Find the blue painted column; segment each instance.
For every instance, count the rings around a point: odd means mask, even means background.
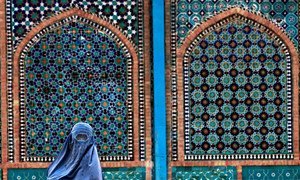
[[[167,130],[166,115],[166,104],[165,65],[165,51],[164,16],[164,0],[152,0],[152,7],[153,41],[153,60],[154,90],[154,129],[153,133],[154,139],[154,178],[160,180],[167,180],[167,145],[166,134]]]

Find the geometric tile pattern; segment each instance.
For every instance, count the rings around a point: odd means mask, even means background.
[[[283,28],[297,47],[298,43],[298,0],[284,0],[286,1],[278,0],[265,1],[249,0],[217,0],[219,1],[211,0],[204,0],[200,1],[196,0],[178,0],[176,21],[177,23],[177,39],[179,44],[183,41],[191,29],[192,29],[196,26],[215,14],[223,11],[233,6],[236,6],[258,12],[262,15],[271,20],[279,26]]]
[[[103,179],[112,180],[112,179],[117,180],[132,179],[136,179],[141,180],[145,179],[145,168],[141,168],[137,167],[138,168],[103,168],[102,171],[103,175]],[[11,180],[43,180],[47,179],[47,169],[8,169],[8,179]]]
[[[8,169],[8,176],[7,176],[9,180],[46,180],[47,178],[47,169]]]
[[[300,166],[246,166],[242,168],[242,176],[243,180],[261,180],[270,179],[279,180],[283,179],[286,180],[295,180],[300,179]]]
[[[180,180],[193,179],[237,179],[237,171],[235,167],[229,166],[225,167],[227,166],[222,167],[220,166],[216,166],[212,167],[173,167],[172,170],[172,179]]]
[[[80,8],[90,13],[99,15],[108,19],[114,24],[120,27],[133,41],[137,42],[138,38],[138,2],[130,0],[121,1],[113,0],[108,1],[76,0],[55,0],[49,1],[27,0],[12,0],[11,8],[12,16],[12,22],[13,36],[15,41],[19,41],[34,25],[39,23],[45,19],[69,8],[76,7]]]
[[[135,168],[104,168],[103,171],[103,178],[109,180],[123,180],[127,179],[138,180],[142,180],[146,179],[146,172],[145,168],[141,167],[137,167]]]
[[[25,89],[21,87],[21,92],[25,92],[25,106],[21,106],[21,112],[25,111],[24,116],[25,120],[23,133],[26,137],[23,143],[22,149],[24,153],[23,159],[29,161],[39,158],[39,160],[51,160],[58,155],[66,138],[70,132],[74,124],[81,121],[89,123],[94,129],[96,142],[99,155],[104,159],[108,160],[113,157],[119,160],[132,158],[132,132],[128,130],[132,128],[132,108],[128,108],[127,105],[132,103],[131,89],[132,85],[132,76],[131,71],[132,61],[130,56],[122,43],[115,39],[113,35],[106,30],[75,20],[65,23],[57,28],[53,28],[39,37],[38,41],[29,45],[24,55],[24,60],[20,60],[21,73],[24,69],[24,75],[21,75],[21,79],[20,85],[25,84]],[[21,81],[25,76],[25,82]]]
[[[213,29],[194,42],[186,56],[187,60],[184,67],[185,81],[185,94],[189,94],[185,98],[185,118],[185,153],[187,159],[199,158],[203,159],[211,157],[214,158],[238,158],[236,155],[245,155],[239,158],[245,159],[260,158],[292,158],[288,154],[292,154],[291,119],[291,113],[288,109],[292,106],[286,101],[291,90],[290,83],[290,76],[292,75],[287,72],[291,67],[288,55],[285,54],[285,47],[266,32],[252,24],[245,22],[238,18],[235,18],[224,25]]]

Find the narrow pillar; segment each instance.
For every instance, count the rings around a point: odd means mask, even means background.
[[[153,132],[154,152],[154,178],[152,179],[167,180],[167,137],[166,108],[166,97],[165,66],[165,40],[164,17],[164,0],[152,0],[152,13],[153,35],[153,61],[154,93],[154,128]]]

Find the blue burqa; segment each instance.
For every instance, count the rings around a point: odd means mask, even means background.
[[[48,169],[48,176],[47,180],[102,180],[102,172],[100,164],[96,147],[94,143],[93,130],[89,124],[80,122],[76,124],[73,128],[64,145],[62,150],[58,156]]]

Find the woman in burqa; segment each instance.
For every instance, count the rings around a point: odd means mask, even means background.
[[[63,148],[58,156],[53,163],[49,166],[48,171],[48,175],[47,180],[102,180],[102,172],[100,164],[96,147],[94,143],[93,130],[89,124],[80,122],[75,125],[72,130],[64,144]]]

